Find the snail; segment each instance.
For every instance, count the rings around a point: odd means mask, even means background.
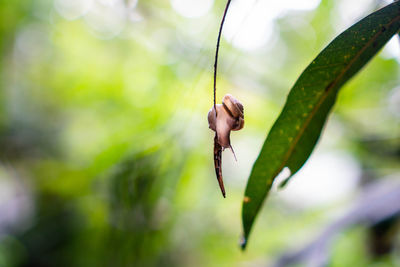
[[[230,131],[238,131],[244,127],[244,112],[243,105],[236,99],[230,94],[227,94],[223,97],[222,104],[218,104],[211,108],[208,114],[208,118],[209,128],[215,132],[214,143],[214,160],[215,170],[217,178],[223,197],[226,196],[223,182],[221,165],[222,159],[222,152],[225,148],[229,148],[232,152],[236,161],[236,157],[233,149],[230,143]]]

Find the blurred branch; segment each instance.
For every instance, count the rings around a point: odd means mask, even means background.
[[[366,186],[355,204],[346,214],[330,225],[316,238],[304,247],[296,251],[289,252],[283,255],[275,262],[274,267],[282,267],[301,262],[306,263],[306,266],[320,267],[328,265],[329,253],[329,248],[332,241],[335,236],[342,231],[355,225],[362,224],[368,226],[373,226],[390,218],[397,217],[400,215],[400,174],[388,180],[378,182]]]

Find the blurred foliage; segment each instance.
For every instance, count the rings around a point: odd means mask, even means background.
[[[238,159],[238,164],[224,152],[223,166],[226,179],[227,199],[222,199],[213,173],[212,152],[212,134],[207,127],[206,114],[212,103],[212,68],[217,30],[225,2],[217,0],[203,16],[191,19],[180,15],[171,3],[178,1],[60,0],[0,1],[0,108],[0,266],[250,266],[267,265],[287,249],[303,244],[316,231],[322,228],[341,207],[346,206],[346,200],[315,208],[299,207],[283,200],[279,192],[274,193],[255,230],[259,236],[244,255],[239,249],[241,199],[248,174],[267,132],[281,108],[289,89],[307,63],[335,36],[358,19],[353,17],[349,23],[342,15],[341,6],[348,1],[322,0],[318,7],[307,10],[290,10],[273,20],[273,33],[267,43],[254,50],[244,50],[233,45],[231,39],[225,38],[221,44],[218,98],[230,91],[245,105],[246,123],[245,129],[231,137]],[[326,151],[341,150],[355,158],[361,167],[364,182],[399,170],[399,114],[394,101],[400,79],[398,61],[392,54],[384,52],[344,88],[318,150]],[[337,243],[333,252],[333,262],[353,262],[357,265],[376,266],[376,260],[364,257],[364,230],[350,229]],[[360,17],[376,9],[374,1],[358,6],[363,12]],[[384,260],[390,264],[399,263],[395,248]],[[390,160],[377,155],[389,155]],[[249,18],[253,11],[247,10]]]

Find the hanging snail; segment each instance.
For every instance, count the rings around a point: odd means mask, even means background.
[[[244,109],[242,104],[230,94],[226,94],[222,100],[222,104],[218,104],[212,107],[208,113],[208,118],[209,128],[215,132],[214,143],[214,162],[215,170],[217,178],[223,197],[226,196],[223,182],[221,165],[222,159],[222,152],[225,148],[229,148],[232,152],[236,160],[236,157],[234,151],[230,142],[230,131],[237,131],[243,128],[244,124]]]
[[[214,95],[213,102],[213,106],[208,113],[208,118],[209,128],[215,132],[214,143],[214,165],[217,178],[223,197],[226,197],[223,181],[221,165],[222,161],[222,152],[225,148],[229,148],[232,152],[236,161],[236,157],[233,149],[230,143],[230,131],[237,131],[243,128],[244,124],[244,109],[242,104],[230,94],[226,94],[223,99],[221,104],[216,104],[216,87],[217,75],[218,55],[222,30],[227,12],[230,6],[231,0],[227,0],[218,35],[216,49],[214,67],[214,84],[213,91]]]

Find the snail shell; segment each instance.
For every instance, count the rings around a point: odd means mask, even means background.
[[[224,148],[231,148],[230,139],[230,131],[236,131],[242,129],[244,126],[244,109],[242,104],[230,94],[226,94],[223,99],[221,104],[216,104],[217,114],[213,106],[209,111],[208,116],[209,128],[216,132],[218,139],[218,143]]]

